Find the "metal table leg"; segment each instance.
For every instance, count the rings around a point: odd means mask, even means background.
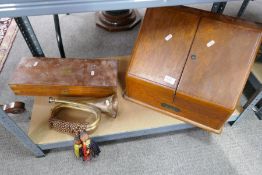
[[[61,32],[60,27],[59,18],[58,14],[54,14],[56,15],[53,15],[55,27],[56,32],[56,36],[58,47],[60,52],[60,56],[63,58],[65,58],[65,54],[62,40]]]
[[[256,109],[255,113],[258,119],[261,120],[262,120],[262,107],[258,107],[260,108]],[[260,100],[259,104],[261,102]]]
[[[0,123],[10,132],[21,142],[23,143],[25,147],[29,149],[36,157],[42,157],[45,155],[43,151],[29,138],[27,134],[25,134],[23,130],[19,128],[19,127],[1,108],[0,110]]]
[[[227,2],[217,2],[213,3],[213,5],[211,11],[215,13],[222,14],[226,6]]]
[[[23,130],[19,128],[19,127],[1,108],[0,111],[0,123],[10,132],[21,142],[23,143],[25,147],[29,149],[36,157],[41,157],[45,155],[43,151],[34,143],[33,142]],[[14,18],[31,52],[34,57],[43,57],[45,56],[41,47],[34,32],[28,17],[24,16],[25,17],[18,17]]]
[[[231,126],[235,124],[235,122],[239,120],[242,116],[246,115],[249,111],[255,111],[255,108],[254,108],[257,103],[261,100],[262,96],[262,87],[257,90],[256,91],[243,107],[244,109],[244,111],[237,117],[235,121],[229,122],[229,123]]]
[[[262,85],[260,81],[256,78],[254,74],[253,75],[252,71],[248,79],[248,80],[253,88],[256,89],[262,89]],[[254,105],[256,106],[253,106],[253,111],[254,109],[255,113],[259,120],[262,120],[262,98],[257,101],[259,102]]]
[[[245,11],[250,1],[251,0],[244,0],[238,12],[237,16],[239,17],[243,16],[242,15]]]
[[[40,45],[34,32],[30,22],[28,18],[28,17],[24,16],[26,17],[18,17],[14,18],[25,40],[33,56],[38,57],[44,57],[44,54]]]

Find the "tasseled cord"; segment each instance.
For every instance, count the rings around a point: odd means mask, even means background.
[[[86,131],[82,131],[77,135],[75,136],[74,143],[74,152],[77,158],[81,158],[84,160],[82,161],[90,160],[95,157],[99,156],[99,155],[101,151],[97,143],[95,142],[91,139]]]
[[[91,140],[89,147],[90,148],[91,156],[94,158],[98,156],[99,156],[99,155],[101,151],[98,145],[95,141]]]

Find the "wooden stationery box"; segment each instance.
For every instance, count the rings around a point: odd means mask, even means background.
[[[257,52],[261,42],[261,25],[225,16],[186,7],[166,7],[164,8],[153,8],[147,10],[144,19],[140,32],[133,51],[126,79],[126,94],[129,99],[170,115],[179,119],[215,133],[220,133],[223,125],[235,109],[249,74]]]
[[[79,96],[102,97],[110,95],[116,92],[117,84],[117,61],[108,59],[72,59],[68,58],[64,59],[60,58],[22,58],[16,69],[13,74],[12,78],[10,80],[9,85],[16,95],[41,96]]]

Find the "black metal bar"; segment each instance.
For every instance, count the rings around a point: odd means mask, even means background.
[[[213,5],[211,11],[212,12],[220,14],[222,14],[226,6],[227,2],[217,2],[213,3]]]
[[[258,89],[261,88],[262,84],[261,86],[261,83],[252,72],[251,72],[248,79],[248,83],[249,81],[250,83],[254,89]]]
[[[45,56],[42,49],[34,32],[30,22],[27,16],[23,16],[25,17],[16,17],[14,18],[25,40],[31,52],[34,57],[43,57]]]
[[[240,17],[242,16],[246,9],[250,1],[251,0],[244,0],[238,12],[237,16]]]
[[[259,50],[256,60],[256,61],[262,63],[262,43]]]
[[[237,117],[235,121],[231,122],[228,123],[232,126],[241,118],[241,117],[246,115],[249,111],[255,111],[254,107],[256,106],[261,99],[262,97],[262,87],[258,89],[257,89],[255,93],[252,96],[246,103],[243,107],[244,109],[244,111]]]
[[[262,120],[262,106],[258,108],[256,112],[255,110],[255,113],[258,119],[261,120]]]
[[[65,58],[65,54],[62,40],[61,32],[60,27],[59,18],[58,14],[54,14],[56,15],[53,15],[55,27],[56,32],[56,36],[57,42],[61,57],[64,58]]]

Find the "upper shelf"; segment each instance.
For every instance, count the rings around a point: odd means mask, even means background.
[[[109,10],[115,10],[135,8],[159,7],[164,6],[169,6],[184,5],[205,3],[209,3],[225,1],[238,1],[236,0],[1,0],[0,5],[0,17],[13,17],[26,16],[43,15],[71,13],[88,12],[92,11]]]

